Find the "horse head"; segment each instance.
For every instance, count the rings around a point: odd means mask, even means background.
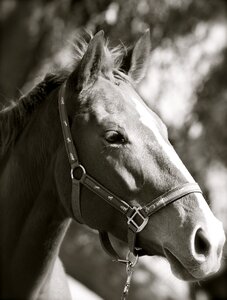
[[[145,206],[152,200],[179,186],[186,184],[195,184],[194,180],[178,156],[168,139],[168,132],[165,125],[161,120],[144,102],[135,89],[144,76],[147,67],[151,45],[148,31],[144,34],[136,44],[131,54],[130,65],[126,73],[122,71],[116,61],[114,53],[109,50],[104,40],[103,33],[99,32],[91,40],[82,58],[65,83],[64,98],[72,139],[77,151],[80,162],[86,169],[87,173],[97,180],[101,184],[132,207]],[[136,246],[142,249],[144,254],[165,256],[168,260],[174,273],[179,277],[186,280],[200,280],[214,273],[219,269],[225,237],[222,225],[214,216],[201,193],[190,192],[169,204],[151,216],[143,230],[138,233],[136,239]],[[84,223],[95,229],[108,232],[123,241],[127,242],[127,235],[128,225],[124,215],[91,190],[81,184],[79,194],[81,215]],[[56,166],[56,180],[60,197],[69,216],[75,217],[71,207],[71,183],[69,175],[69,164],[63,142],[62,147],[59,151]]]

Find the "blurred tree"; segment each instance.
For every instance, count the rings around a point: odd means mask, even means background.
[[[203,0],[195,1],[173,1],[167,0],[160,2],[153,0],[143,0],[139,1],[135,0],[125,1],[121,0],[113,1],[107,0],[103,1],[81,0],[74,0],[58,1],[50,0],[46,1],[36,0],[29,1],[11,0],[2,0],[0,3],[0,9],[1,13],[0,20],[1,28],[0,33],[1,37],[0,52],[0,99],[3,104],[8,98],[17,98],[24,85],[28,81],[34,81],[34,78],[41,74],[43,64],[47,59],[51,60],[59,49],[65,45],[66,41],[72,40],[74,32],[78,32],[83,28],[94,31],[103,28],[108,36],[116,43],[120,39],[128,44],[133,43],[138,36],[148,27],[151,27],[153,47],[155,47],[166,38],[171,38],[177,35],[184,35],[192,30],[198,22],[214,18],[224,10],[226,1],[207,1]]]
[[[31,1],[11,0],[1,0],[0,7],[1,14],[0,19],[1,25],[0,36],[1,40],[0,47],[0,101],[3,103],[12,98],[18,98],[24,85],[27,81],[32,80],[38,75],[44,61],[51,60],[57,51],[62,47],[63,41],[69,39],[71,31],[82,26],[86,28],[87,22],[91,22],[93,15],[97,18],[97,16],[105,7],[104,1],[57,1],[51,0],[47,1],[35,0]]]

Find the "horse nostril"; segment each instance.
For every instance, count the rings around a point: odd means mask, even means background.
[[[202,255],[206,257],[209,255],[210,250],[211,246],[209,241],[206,236],[202,228],[198,229],[195,235],[195,253],[199,255]]]

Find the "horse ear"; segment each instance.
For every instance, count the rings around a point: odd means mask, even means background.
[[[93,84],[96,80],[98,76],[101,71],[102,65],[102,61],[104,54],[104,32],[101,30],[96,34],[90,42],[86,51],[80,63],[78,73],[78,89],[81,90],[88,86],[88,85]]]
[[[129,69],[128,74],[133,80],[137,85],[145,76],[148,68],[151,48],[150,36],[150,32],[148,29],[143,35],[137,42],[131,54],[131,60]]]

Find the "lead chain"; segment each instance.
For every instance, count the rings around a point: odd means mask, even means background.
[[[138,256],[135,257],[132,253],[135,259],[134,261],[130,261],[129,258],[129,257],[131,253],[129,252],[126,265],[126,269],[127,277],[123,292],[121,299],[121,300],[125,300],[127,299],[130,287],[133,273],[134,269],[135,266],[138,261]]]

